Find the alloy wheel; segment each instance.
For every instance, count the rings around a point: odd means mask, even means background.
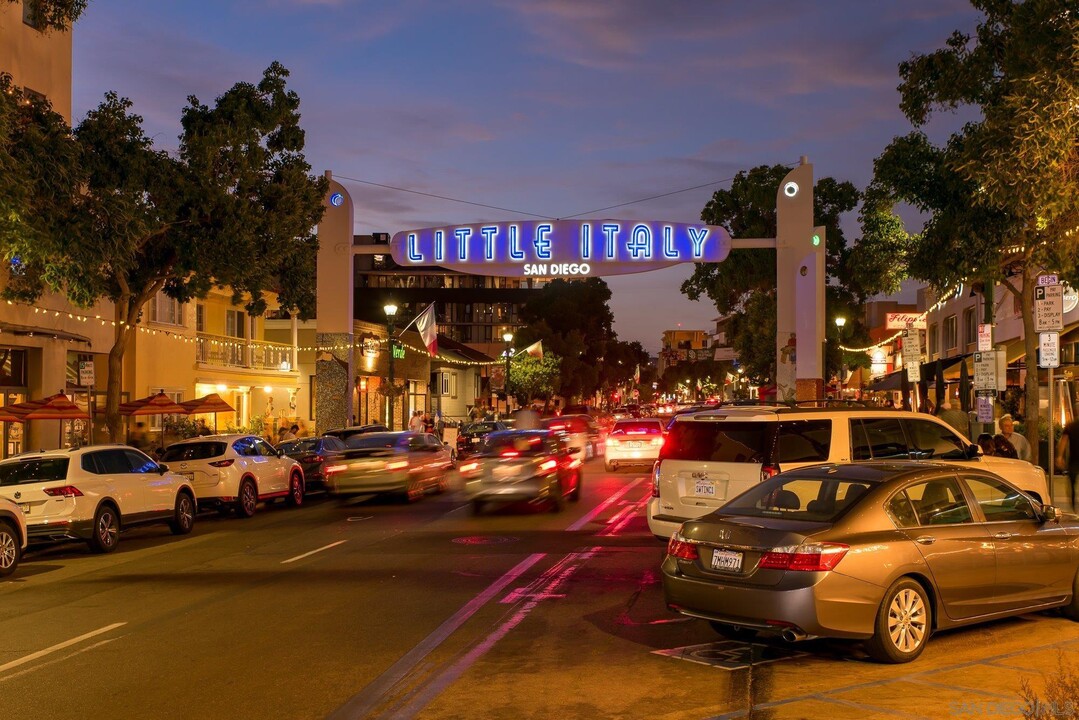
[[[194,511],[192,502],[186,494],[180,497],[178,512],[178,518],[180,527],[186,530],[192,528],[194,517]]]
[[[116,543],[118,531],[115,522],[115,518],[111,512],[106,511],[100,514],[97,527],[98,538],[101,546],[107,548],[111,548]]]
[[[904,653],[911,653],[918,649],[925,640],[927,615],[925,605],[920,594],[911,588],[902,588],[893,598],[888,611],[888,635],[895,648]]]
[[[242,492],[242,498],[241,498],[245,513],[249,515],[253,514],[256,508],[257,500],[254,487],[251,483],[245,483]]]
[[[7,529],[0,532],[0,571],[6,571],[13,567],[17,560],[18,556],[18,548],[15,537]]]

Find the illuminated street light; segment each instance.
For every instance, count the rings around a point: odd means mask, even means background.
[[[388,329],[389,362],[388,369],[389,393],[389,412],[388,429],[392,431],[394,423],[394,389],[394,348],[395,344],[394,337],[394,322],[398,307],[391,303],[384,306],[384,311],[387,317]]]

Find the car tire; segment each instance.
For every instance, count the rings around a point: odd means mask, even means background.
[[[1069,603],[1063,607],[1063,612],[1065,616],[1074,621],[1079,621],[1079,574],[1078,572],[1073,582],[1073,592],[1072,597]]]
[[[192,531],[194,523],[196,507],[195,502],[191,495],[186,492],[180,492],[177,495],[174,507],[173,519],[168,522],[172,533],[176,535],[183,535],[188,534]]]
[[[293,473],[290,478],[289,489],[289,493],[286,499],[287,504],[293,507],[301,507],[304,501],[305,490],[303,481],[299,474]]]
[[[550,503],[550,509],[552,513],[559,513],[565,508],[566,500],[562,492],[561,482],[556,478],[548,492]]]
[[[0,520],[0,577],[5,577],[15,572],[21,560],[22,546],[21,538],[15,526],[5,520]]]
[[[105,503],[100,505],[95,513],[90,537],[88,543],[91,550],[97,553],[108,553],[114,551],[118,543],[120,524],[119,515],[112,505]]]
[[[927,592],[921,584],[907,576],[896,581],[885,594],[875,619],[874,635],[866,643],[866,649],[871,658],[879,662],[895,664],[909,662],[915,659],[922,653],[931,633],[932,623],[932,610]]]
[[[575,484],[573,489],[569,495],[569,500],[573,502],[579,502],[581,495],[581,490],[582,474],[578,469],[574,479]]]
[[[721,636],[730,640],[749,642],[756,639],[758,634],[756,630],[739,626],[713,621],[709,621],[709,624],[714,631]]]
[[[257,489],[254,482],[249,478],[244,478],[241,482],[239,487],[235,504],[236,515],[241,518],[251,518],[255,513],[258,500],[258,496]]]
[[[471,503],[471,511],[472,515],[477,516],[483,514],[486,504],[483,500],[473,500]]]

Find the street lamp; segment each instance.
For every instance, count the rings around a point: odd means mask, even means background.
[[[838,333],[838,343],[841,355],[841,366],[839,372],[839,394],[841,400],[843,398],[845,389],[845,363],[842,362],[842,337],[843,329],[846,323],[846,318],[842,316],[837,316],[834,321],[837,327]]]
[[[502,337],[506,344],[505,355],[505,372],[504,389],[506,397],[506,411],[508,416],[510,408],[510,402],[509,398],[510,388],[510,362],[511,344],[513,340],[513,336],[512,332],[506,331]]]
[[[395,316],[398,309],[395,304],[391,303],[384,306],[384,311],[387,317],[388,329],[389,362],[388,367],[389,393],[389,414],[388,427],[392,432],[394,423],[395,388],[394,379],[394,349],[395,345],[394,336],[394,326]]]

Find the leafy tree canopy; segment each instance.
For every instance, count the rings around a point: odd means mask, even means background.
[[[35,26],[47,30],[55,30],[66,31],[76,22],[85,10],[88,4],[88,0],[5,0],[13,4],[20,4],[27,3],[29,7],[29,18]]]
[[[510,365],[510,378],[511,392],[515,394],[520,404],[525,405],[537,398],[549,399],[556,391],[561,370],[562,359],[552,353],[545,353],[542,358],[525,354],[512,359]]]

